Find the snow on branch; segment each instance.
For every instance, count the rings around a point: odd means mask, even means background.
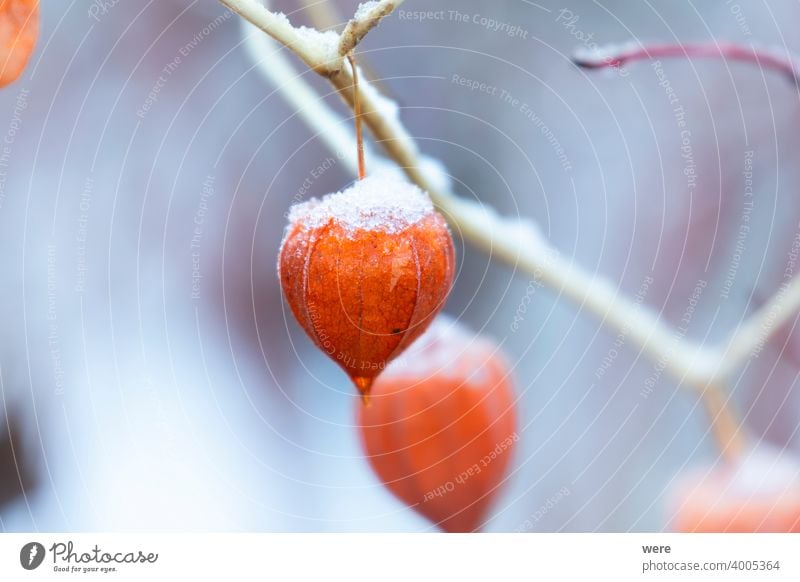
[[[404,0],[383,0],[367,2],[360,5],[353,19],[348,22],[342,35],[330,30],[322,32],[314,28],[302,26],[294,27],[284,13],[270,11],[256,0],[218,0],[225,6],[253,24],[295,53],[313,70],[326,76],[330,76],[342,71],[343,57],[356,47],[359,41],[387,15]]]
[[[305,27],[294,27],[284,14],[271,11],[255,0],[219,0],[222,4],[253,24],[298,55],[311,69],[321,73],[327,72],[330,66],[342,60],[338,53],[339,35],[333,31],[321,32],[313,28]]]
[[[369,31],[379,24],[382,19],[393,11],[403,0],[375,0],[360,4],[354,16],[347,24],[341,36],[339,47],[339,54],[343,57],[353,50]]]

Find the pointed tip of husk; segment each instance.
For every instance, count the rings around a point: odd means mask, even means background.
[[[362,377],[358,376],[352,378],[361,396],[362,402],[365,406],[369,406],[370,402],[370,393],[371,389],[374,379],[373,377]]]

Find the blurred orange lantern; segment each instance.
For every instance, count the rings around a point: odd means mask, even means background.
[[[744,454],[736,464],[724,464],[703,470],[695,470],[679,478],[670,496],[669,509],[673,529],[682,532],[735,532],[740,533],[757,532],[800,533],[800,464],[795,460],[766,445],[760,445]]]
[[[35,47],[39,31],[39,0],[0,0],[0,87],[4,87],[17,79],[22,73]]]
[[[518,439],[514,395],[506,361],[493,342],[469,332],[449,318],[439,317],[423,336],[377,378],[373,386],[371,406],[358,406],[358,419],[363,443],[373,469],[393,494],[447,532],[467,532],[479,530],[486,517],[489,507],[506,477],[514,445]]]

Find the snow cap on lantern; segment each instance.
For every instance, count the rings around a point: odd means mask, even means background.
[[[363,395],[367,395],[372,382],[388,363],[424,331],[443,305],[452,284],[454,269],[454,252],[452,240],[444,219],[434,208],[428,196],[417,187],[390,174],[377,174],[359,181],[346,190],[294,206],[290,211],[289,222],[279,255],[278,270],[284,293],[295,317],[314,342],[347,372]]]

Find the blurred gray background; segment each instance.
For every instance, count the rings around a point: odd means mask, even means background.
[[[303,183],[330,154],[252,65],[242,46],[239,21],[210,0],[72,2],[43,2],[42,38],[25,77],[0,93],[0,140],[7,139],[9,160],[0,179],[0,399],[0,530],[426,531],[432,526],[395,500],[376,480],[363,457],[353,423],[357,399],[343,372],[311,346],[282,303],[274,264],[290,202],[340,189],[354,178],[336,164],[301,194]],[[579,70],[569,60],[572,49],[595,42],[723,40],[755,42],[800,52],[798,2],[583,1],[555,2],[449,0],[435,5],[408,0],[401,10],[444,10],[444,19],[423,22],[394,13],[364,41],[362,58],[402,109],[402,118],[424,152],[444,162],[460,193],[538,222],[558,250],[680,326],[696,286],[706,284],[684,333],[696,341],[718,342],[779,287],[799,224],[799,90],[779,74],[749,65],[708,60],[664,60],[661,79],[650,62],[631,64],[623,72]],[[459,240],[459,275],[446,311],[503,342],[515,367],[521,424],[513,470],[485,528],[490,531],[647,531],[665,528],[664,493],[675,476],[691,466],[718,461],[697,399],[581,309]],[[787,328],[743,371],[734,388],[738,408],[754,435],[798,453],[800,343]],[[689,150],[663,85],[666,77],[685,112]],[[454,83],[454,75],[499,88],[494,95]],[[309,22],[299,2],[276,3],[297,22]],[[527,293],[534,295],[517,332],[510,327]],[[483,17],[519,28],[511,35],[481,24]],[[337,12],[351,14],[357,2],[335,0]],[[328,86],[308,73],[308,79],[328,95]],[[648,380],[656,382],[651,395],[641,396]],[[326,100],[344,113],[336,94]],[[751,169],[754,195],[745,192]]]

